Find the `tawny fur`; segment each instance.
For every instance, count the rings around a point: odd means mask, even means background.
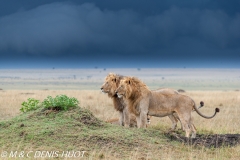
[[[124,102],[122,98],[118,98],[115,92],[119,85],[120,81],[120,80],[124,78],[124,76],[118,75],[119,74],[110,73],[106,76],[104,84],[102,85],[101,89],[105,94],[106,92],[111,99],[112,97],[114,107],[116,110],[122,112],[125,106]]]
[[[123,126],[129,127],[131,122],[130,120],[130,116],[125,103],[123,99],[124,98],[118,98],[115,92],[119,85],[120,81],[120,80],[124,78],[125,77],[117,74],[111,73],[110,73],[106,76],[105,81],[101,88],[102,92],[107,93],[110,98],[112,99],[113,103],[113,105],[116,111],[119,111],[119,124]]]
[[[137,123],[136,118],[134,115],[131,115],[130,118],[130,127],[137,127]],[[107,122],[115,125],[119,125],[119,118],[113,118],[115,119],[110,119],[105,122]]]
[[[121,80],[125,77],[124,76],[112,73],[110,73],[106,76],[105,81],[101,88],[102,92],[107,93],[110,98],[112,98],[113,102],[113,107],[114,105],[115,110],[119,111],[120,115],[119,119],[119,123],[120,125],[124,125],[127,123],[124,121],[129,121],[126,114],[128,114],[128,111],[125,109],[127,105],[124,102],[123,98],[118,98],[116,93],[115,92],[119,85]],[[173,113],[175,114],[169,116],[173,124],[171,130],[174,130],[176,127],[179,119],[176,113]],[[168,94],[178,94],[178,92],[172,89],[166,88],[161,88],[155,91]],[[132,126],[130,121],[130,126]],[[130,115],[131,117],[134,115]],[[130,120],[132,121],[131,118]],[[136,120],[136,117],[135,118]],[[128,123],[127,124],[128,126]]]
[[[205,118],[213,118],[219,110],[216,107],[214,115],[210,116],[206,116],[201,113],[197,108],[194,101],[189,97],[184,95],[178,94],[166,94],[156,91],[150,91],[144,83],[138,79],[134,77],[126,77],[122,79],[118,88],[116,91],[119,97],[124,99],[125,103],[127,103],[128,108],[130,112],[136,115],[137,119],[137,123],[138,127],[145,127],[146,121],[146,116],[148,115],[160,117],[168,116],[174,114],[172,113],[177,113],[183,125],[184,129],[186,133],[186,137],[189,137],[192,132],[192,138],[195,138],[196,134],[196,130],[193,124],[191,116],[191,111],[194,110],[201,116]]]

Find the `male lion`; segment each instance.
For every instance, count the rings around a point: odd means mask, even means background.
[[[112,73],[110,73],[106,76],[105,81],[101,88],[101,91],[108,94],[109,97],[112,98],[114,107],[120,114],[119,123],[121,126],[123,125],[127,127],[130,125],[131,126],[135,126],[133,125],[136,121],[136,119],[134,119],[135,115],[130,115],[130,119],[129,116],[128,109],[123,99],[124,98],[118,98],[117,94],[115,92],[119,85],[121,80],[125,77],[124,76]],[[173,131],[176,127],[179,119],[176,113],[168,116],[171,120],[172,122],[172,129]],[[162,88],[155,91],[158,92],[169,94],[178,94],[178,92],[174,90],[167,88]],[[147,117],[148,123],[149,125],[150,123],[150,117]],[[114,124],[116,120],[115,118],[114,122]]]
[[[116,88],[117,89],[120,82],[120,80],[124,78],[123,76],[112,73],[110,73],[106,76],[104,84],[102,85],[101,90],[103,93],[107,93],[110,98],[112,98],[113,102],[113,103],[115,110],[119,111],[120,115],[119,119],[119,123],[122,127],[123,125],[127,127],[130,125],[130,120],[128,111],[126,105],[123,100],[123,98],[118,98],[118,97],[115,92]]]
[[[213,118],[219,110],[217,107],[213,116],[206,116],[201,113],[197,108],[194,101],[189,97],[184,95],[178,94],[164,94],[160,92],[154,91],[150,91],[144,83],[138,79],[134,77],[124,77],[121,81],[119,86],[116,91],[116,93],[120,98],[124,98],[125,103],[126,102],[130,112],[135,114],[137,119],[137,124],[139,128],[145,127],[147,114],[148,115],[159,117],[163,117],[166,116],[171,115],[176,112],[178,114],[179,118],[183,125],[183,127],[186,133],[186,137],[189,137],[192,132],[192,138],[196,138],[196,130],[193,124],[191,116],[191,111],[194,110],[201,116],[205,118]]]

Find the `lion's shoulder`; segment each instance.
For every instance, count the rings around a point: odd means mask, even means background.
[[[179,92],[173,89],[169,88],[159,88],[155,90],[153,90],[151,91],[158,92],[168,94],[179,94]]]

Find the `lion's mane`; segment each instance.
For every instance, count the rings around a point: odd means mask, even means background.
[[[124,76],[118,74],[110,73],[106,76],[105,81],[106,83],[107,81],[115,79],[115,83],[117,83],[113,85],[112,83],[111,88],[111,92],[108,92],[108,95],[111,99],[112,97],[114,107],[116,110],[122,112],[125,106],[126,106],[123,100],[123,98],[118,98],[115,92],[115,91],[118,87],[120,82],[124,77]]]
[[[139,110],[138,105],[140,101],[143,97],[144,95],[148,94],[152,93],[151,92],[146,85],[142,81],[135,77],[125,77],[124,79],[125,83],[129,83],[130,84],[129,87],[126,88],[126,97],[128,97],[128,106],[130,113],[133,113],[137,115],[139,114]]]

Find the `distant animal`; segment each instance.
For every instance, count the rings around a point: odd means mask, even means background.
[[[192,110],[194,110],[201,116],[208,119],[213,118],[219,110],[218,108],[215,109],[215,113],[211,116],[206,116],[201,113],[196,106],[194,101],[189,97],[185,95],[177,94],[164,94],[160,92],[154,91],[150,91],[146,85],[142,81],[135,77],[124,77],[120,82],[120,83],[116,91],[116,93],[120,99],[122,97],[127,104],[130,113],[134,113],[137,119],[137,124],[138,128],[145,128],[146,124],[147,115],[159,117],[163,117],[166,116],[174,114],[172,113],[177,113],[182,124],[186,134],[185,136],[188,137],[192,134],[192,138],[196,138],[196,131],[191,115]]]

